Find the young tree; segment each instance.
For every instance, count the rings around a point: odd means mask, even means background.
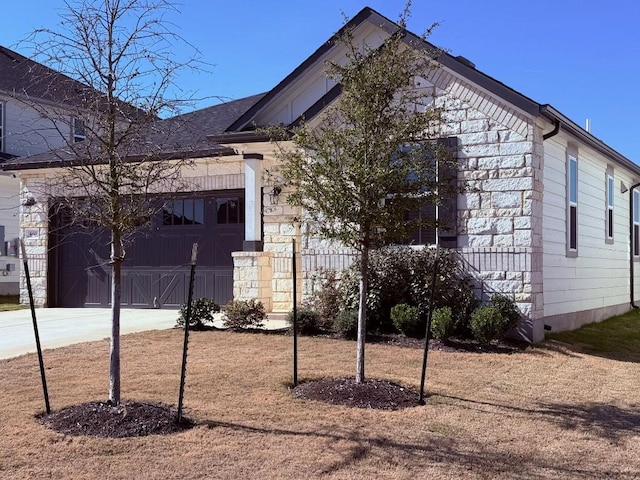
[[[40,29],[31,38],[37,58],[54,70],[43,69],[32,73],[35,84],[56,90],[58,103],[49,105],[33,104],[50,120],[65,145],[52,152],[63,171],[48,180],[46,193],[50,203],[65,209],[74,224],[107,229],[110,233],[112,280],[111,291],[112,325],[110,349],[110,368],[109,401],[116,406],[120,401],[120,333],[121,271],[127,240],[133,232],[144,226],[161,206],[152,197],[159,192],[175,191],[180,181],[180,170],[190,154],[185,145],[175,146],[176,134],[183,126],[180,121],[160,120],[159,115],[170,115],[194,98],[176,87],[176,75],[185,69],[201,69],[197,49],[185,60],[175,60],[173,53],[178,45],[191,47],[168,28],[167,15],[177,11],[167,0],[68,0],[58,30]],[[176,147],[185,150],[184,154],[175,155]],[[59,103],[61,91],[69,97]],[[57,72],[65,74],[68,78],[60,78]],[[167,157],[166,152],[172,149],[174,154]],[[73,119],[69,136],[69,118]]]
[[[347,63],[328,63],[327,76],[341,84],[341,94],[320,118],[295,130],[291,137],[293,149],[278,143],[281,162],[280,173],[293,192],[289,197],[290,203],[301,208],[305,218],[322,237],[339,241],[357,250],[361,257],[359,310],[357,336],[356,383],[363,382],[365,377],[365,350],[367,281],[370,250],[406,239],[409,234],[429,221],[424,218],[406,219],[428,204],[437,204],[444,198],[455,193],[455,182],[444,181],[438,175],[446,165],[450,172],[455,165],[455,157],[436,141],[442,112],[434,106],[435,92],[424,79],[435,67],[436,51],[430,51],[423,42],[429,31],[420,39],[406,32],[406,22],[409,12],[409,4],[400,18],[398,29],[376,48],[356,44],[348,30],[341,39],[347,49]]]

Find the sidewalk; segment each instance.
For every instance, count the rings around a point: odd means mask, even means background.
[[[111,311],[107,308],[37,308],[36,316],[42,349],[49,349],[83,342],[100,340],[111,336]],[[0,312],[0,360],[36,351],[35,339],[30,309]],[[179,310],[167,309],[121,309],[121,334],[152,330],[171,328],[175,326]],[[276,319],[265,322],[265,329],[279,329],[288,327],[287,321]],[[219,316],[213,324],[219,328],[223,326]]]

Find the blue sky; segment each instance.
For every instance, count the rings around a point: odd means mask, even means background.
[[[640,0],[613,0],[606,2],[575,0],[453,0],[446,1],[414,0],[409,28],[418,34],[434,22],[440,23],[431,38],[432,42],[456,55],[463,55],[475,63],[478,69],[537,101],[550,104],[582,126],[590,119],[593,134],[635,162],[640,164],[640,130],[638,119],[640,101]],[[186,89],[197,89],[202,97],[238,98],[269,90],[312,53],[343,24],[342,11],[351,18],[366,4],[395,21],[404,5],[404,0],[324,0],[320,2],[300,0],[181,0],[180,11],[172,20],[178,33],[201,50],[205,60],[213,65],[211,74],[180,78]],[[0,35],[0,43],[27,55],[30,51],[16,43],[37,27],[56,27],[58,14],[64,6],[63,0],[21,0],[3,5],[3,25]],[[217,103],[214,98],[209,98],[199,106]]]

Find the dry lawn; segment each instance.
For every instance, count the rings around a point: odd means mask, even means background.
[[[185,403],[188,415],[199,423],[197,427],[174,435],[119,439],[62,436],[39,425],[33,417],[44,409],[35,354],[0,362],[0,479],[93,479],[328,478],[364,479],[471,478],[548,479],[567,478],[640,478],[640,364],[569,352],[552,346],[510,355],[442,352],[431,352],[427,384],[429,396],[428,405],[395,412],[352,409],[293,399],[285,384],[291,380],[291,338],[286,336],[221,332],[193,332],[191,337]],[[134,400],[177,404],[182,336],[181,330],[142,333],[123,337],[123,397]],[[76,403],[106,399],[108,358],[107,340],[44,352],[52,406],[55,410]],[[351,374],[355,364],[355,343],[335,340],[304,338],[300,339],[300,376],[310,378]],[[416,387],[420,384],[421,350],[372,344],[367,349],[368,375]]]

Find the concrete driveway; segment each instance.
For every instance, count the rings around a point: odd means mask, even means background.
[[[98,340],[111,336],[111,311],[106,308],[37,308],[36,313],[42,349],[48,349],[88,341]],[[0,360],[36,351],[35,339],[30,309],[0,312]],[[121,314],[121,334],[149,330],[170,328],[175,326],[179,311],[167,309],[122,309]]]

